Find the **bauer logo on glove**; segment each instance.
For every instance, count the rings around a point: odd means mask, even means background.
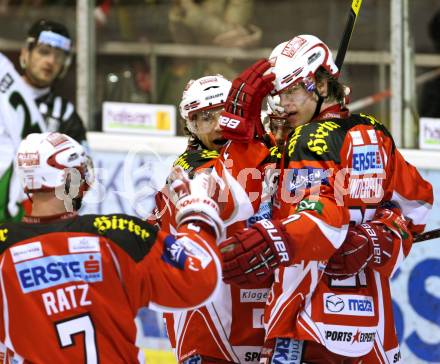
[[[269,220],[263,219],[253,225],[249,228],[238,232],[219,245],[220,250],[223,258],[223,278],[226,283],[232,283],[243,287],[257,283],[262,283],[267,281],[272,278],[274,270],[281,265],[286,266],[292,265],[293,257],[293,243],[283,224],[276,220]]]

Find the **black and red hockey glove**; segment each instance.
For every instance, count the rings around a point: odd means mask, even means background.
[[[263,283],[272,277],[274,271],[279,265],[288,266],[292,263],[293,257],[293,244],[283,225],[278,221],[265,219],[256,223],[249,228],[238,232],[220,244],[219,246],[223,259],[223,278],[226,283],[231,283],[240,286],[246,286],[258,283]]]
[[[256,131],[259,136],[264,135],[264,131],[261,121],[261,109],[263,100],[274,87],[272,82],[275,78],[275,75],[271,73],[264,75],[264,73],[272,66],[266,59],[261,59],[241,73],[237,78],[233,80],[232,85],[225,103],[225,111],[221,114],[219,122],[224,138],[240,142],[249,142],[254,136]]]
[[[374,269],[379,269],[385,265],[392,258],[395,239],[404,240],[408,239],[412,240],[412,236],[407,226],[407,222],[401,213],[399,209],[379,208],[373,220],[374,221],[354,226],[349,228],[346,239],[341,246],[330,259],[325,270],[325,274],[335,279],[345,279],[357,274],[363,269],[367,267]]]

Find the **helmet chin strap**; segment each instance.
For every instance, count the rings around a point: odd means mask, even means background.
[[[314,92],[317,96],[318,98],[316,106],[315,111],[312,117],[312,120],[316,118],[320,113],[321,109],[324,99],[319,92],[315,88]]]

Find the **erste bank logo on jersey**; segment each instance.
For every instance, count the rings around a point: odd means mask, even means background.
[[[97,282],[103,280],[103,276],[101,258],[101,253],[85,253],[83,254],[74,254],[46,257],[15,264],[15,268],[19,282],[24,293],[28,293],[34,291],[49,288],[58,285],[70,282]]]
[[[365,145],[361,146],[353,146],[352,164],[352,168],[351,175],[372,174],[380,174],[384,172],[383,166],[382,159],[380,154],[378,145]]]

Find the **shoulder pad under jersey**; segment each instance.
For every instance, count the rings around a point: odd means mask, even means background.
[[[219,153],[217,151],[213,150],[199,149],[201,150],[187,150],[177,158],[173,165],[175,166],[180,165],[185,171],[191,175],[196,170],[203,168],[212,168],[215,161],[219,157]]]
[[[107,238],[119,246],[124,250],[136,261],[141,260],[150,250],[156,240],[158,229],[152,225],[136,217],[123,214],[114,214],[110,215],[84,215],[71,218],[54,221],[48,223],[34,224],[20,222],[14,223],[7,223],[0,225],[0,253],[12,245],[22,241],[43,236],[47,234],[52,234],[57,233],[65,235],[71,233],[81,233],[94,234]]]
[[[381,131],[387,136],[391,138],[391,135],[384,125],[372,116],[361,114],[353,114],[348,117],[343,119],[334,119],[311,122],[307,124],[297,127],[290,136],[287,145],[287,153],[290,160],[294,161],[309,160],[328,161],[330,160],[340,164],[340,156],[339,154],[347,134],[350,129],[358,125],[371,125],[377,130]]]
[[[327,120],[311,122],[304,125],[298,126],[290,136],[287,143],[287,154],[290,160],[294,161],[309,160],[331,160],[339,163],[339,152],[348,129],[345,119],[336,119],[332,120]]]

